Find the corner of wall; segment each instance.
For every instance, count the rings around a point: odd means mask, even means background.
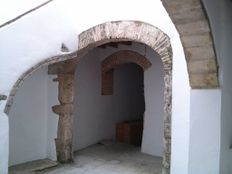
[[[1,139],[0,148],[0,173],[3,174],[7,174],[8,172],[8,165],[9,149],[9,126],[8,117],[5,113],[1,112],[0,113],[0,141]]]

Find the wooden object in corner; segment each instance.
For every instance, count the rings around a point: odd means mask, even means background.
[[[116,141],[119,142],[133,145],[140,146],[141,146],[142,141],[143,127],[143,121],[141,120],[137,120],[135,121],[127,121],[119,123],[116,126]]]

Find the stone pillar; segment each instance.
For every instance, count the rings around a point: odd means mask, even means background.
[[[171,67],[169,70],[165,72],[164,79],[165,86],[164,91],[164,103],[165,101],[164,108],[164,152],[162,164],[163,166],[162,170],[162,174],[170,174],[171,158],[171,126],[172,102],[172,76]]]
[[[70,59],[65,61],[52,64],[48,66],[48,74],[53,75],[57,75],[57,79],[53,80],[58,82],[58,97],[60,104],[52,107],[53,112],[59,115],[57,137],[55,141],[56,145],[57,159],[60,163],[69,163],[73,161],[73,148],[72,150],[73,142],[73,109],[74,87],[74,77],[76,66],[76,60],[74,59]]]
[[[53,106],[52,108],[55,113],[59,115],[57,140],[55,140],[56,146],[57,156],[57,160],[61,163],[69,163],[73,161],[73,151],[72,147],[73,143],[73,106],[74,86],[74,74],[58,74],[58,76],[57,80],[59,84],[58,85],[58,100],[59,98],[60,105]]]

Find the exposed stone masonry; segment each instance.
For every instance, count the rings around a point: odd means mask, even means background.
[[[150,61],[145,57],[138,53],[134,51],[128,50],[123,50],[112,54],[103,60],[101,64],[102,76],[102,95],[112,95],[113,93],[113,68],[114,68],[118,65],[126,63],[134,63],[140,66],[144,71],[150,67],[152,65]]]
[[[48,70],[48,74],[57,74],[58,78],[54,80],[59,82],[58,83],[58,97],[60,104],[52,107],[53,112],[59,115],[57,137],[55,141],[56,145],[57,159],[60,163],[68,163],[73,161],[73,151],[72,147],[73,143],[73,108],[74,86],[74,76],[76,65],[74,61],[72,60],[67,60],[67,61],[56,63],[52,65],[49,66]]]
[[[37,64],[20,76],[20,77],[14,85],[7,99],[7,103],[4,112],[8,114],[13,103],[13,99],[18,89],[26,78],[35,71],[43,66],[55,63],[49,67],[49,74],[59,74],[56,80],[59,84],[59,97],[60,105],[53,107],[53,111],[59,115],[58,136],[56,140],[58,159],[61,162],[67,162],[72,161],[72,134],[73,122],[72,118],[73,104],[73,78],[75,66],[74,62],[70,63],[64,62],[56,64],[58,62],[70,59],[79,59],[90,50],[98,46],[109,42],[130,41],[140,42],[149,46],[160,55],[163,65],[165,74],[164,79],[165,86],[164,91],[165,102],[164,109],[165,113],[164,118],[164,149],[162,174],[170,174],[171,135],[172,81],[172,50],[168,36],[157,28],[146,23],[135,21],[118,21],[105,23],[94,27],[84,32],[79,35],[79,44],[78,51],[69,54],[65,54],[49,58]],[[162,0],[163,4],[179,32],[184,49],[189,74],[190,86],[193,88],[216,88],[219,86],[218,77],[218,67],[215,54],[212,36],[211,35],[209,23],[200,0]],[[5,100],[7,96],[1,95],[0,100]],[[60,51],[67,52],[68,50],[63,47]]]
[[[102,71],[106,72],[107,71],[111,69],[117,65],[123,64],[126,63],[134,63],[138,65],[145,70],[149,68],[152,64],[151,63],[147,58],[140,54],[134,51],[127,50],[123,50],[112,54],[106,58],[102,61]]]
[[[76,62],[92,49],[98,46],[109,42],[128,41],[133,41],[142,43],[150,47],[159,54],[162,61],[165,75],[164,78],[164,95],[165,99],[164,110],[165,115],[164,120],[165,133],[164,140],[164,149],[162,173],[165,174],[170,174],[171,132],[171,119],[172,91],[171,87],[172,83],[172,51],[169,37],[159,29],[151,25],[142,22],[134,21],[119,21],[115,22],[109,22],[94,27],[84,32],[79,35],[79,46],[77,52],[62,55],[49,58],[31,68],[20,77],[12,89],[5,108],[5,112],[8,113],[12,105],[14,96],[17,90],[24,80],[40,67],[51,64],[75,58],[75,61],[71,63],[65,62],[55,65],[49,70],[51,74],[59,74],[57,80],[59,83],[59,90],[62,91],[63,86],[67,86],[72,85],[73,81],[70,79],[62,83],[63,79],[69,78],[73,71],[69,69],[74,62]],[[59,96],[60,105],[53,107],[53,111],[59,115],[58,136],[56,143],[58,159],[61,162],[67,162],[72,161],[72,128],[72,100],[71,93],[73,93],[73,88],[70,88],[71,92],[65,97]],[[70,66],[65,66],[66,63]],[[63,127],[70,127],[68,128],[61,128]],[[69,101],[69,103],[65,102]]]
[[[171,116],[172,110],[171,112],[172,106],[172,51],[169,37],[167,35],[157,28],[148,24],[140,22],[128,21],[118,21],[116,22],[110,22],[99,25],[84,32],[79,35],[79,46],[78,50],[85,52],[93,48],[108,42],[127,41],[132,41],[139,42],[151,47],[155,51],[159,54],[162,61],[165,75],[164,76],[164,122],[165,131],[164,132],[164,150],[162,168],[162,174],[170,174],[170,166],[171,144]]]
[[[203,6],[200,0],[162,0],[163,4],[176,27],[179,32],[181,41],[183,45],[187,63],[188,70],[189,74],[190,84],[192,88],[216,88],[219,86],[218,77],[218,67],[212,38],[209,23],[206,15],[204,12]]]
[[[15,83],[12,88],[10,92],[10,95],[8,96],[6,105],[4,111],[7,114],[9,114],[9,112],[14,101],[14,96],[15,98],[16,93],[19,88],[23,83],[26,79],[27,78],[33,74],[36,71],[44,66],[45,66],[59,62],[66,60],[73,59],[77,57],[77,52],[73,52],[69,54],[65,54],[57,56],[51,57],[35,65],[28,70],[20,76],[18,80]]]

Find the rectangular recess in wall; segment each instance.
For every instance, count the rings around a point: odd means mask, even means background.
[[[113,74],[114,70],[113,69],[106,72],[102,72],[102,95],[113,95]]]

